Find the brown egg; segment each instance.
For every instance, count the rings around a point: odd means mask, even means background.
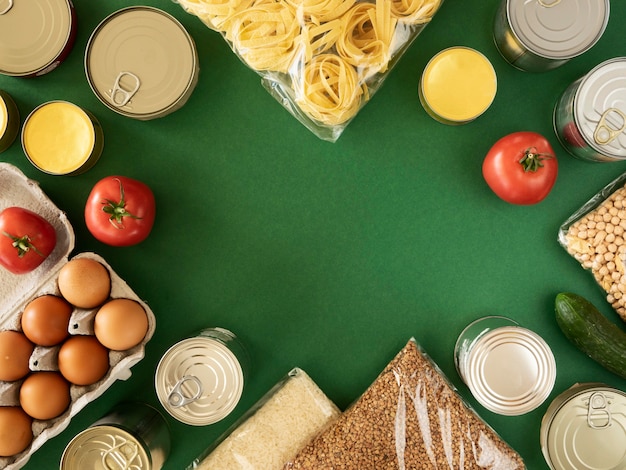
[[[44,295],[36,298],[27,304],[22,314],[21,323],[23,332],[33,343],[43,346],[52,346],[60,343],[69,335],[68,328],[73,308],[68,302],[59,296],[51,295]]]
[[[0,406],[0,456],[5,457],[12,456],[21,452],[29,446],[33,439],[32,424],[32,418],[25,413],[20,407],[14,406]]]
[[[20,379],[29,373],[29,361],[34,349],[34,345],[23,333],[10,330],[0,332],[0,380],[7,381],[14,381]]]
[[[140,343],[146,335],[148,328],[148,319],[144,308],[136,301],[129,299],[120,298],[111,300],[104,304],[98,311],[95,316],[94,325],[95,334],[99,341],[106,347],[113,350],[121,351],[129,349]]]
[[[95,260],[88,258],[75,258],[66,263],[59,272],[58,281],[58,286],[63,297],[72,304],[80,308],[94,308],[104,303],[110,294],[111,286],[111,282],[110,275],[106,267],[101,263]]]
[[[69,337],[61,346],[58,353],[58,366],[61,373],[67,380],[76,385],[90,385],[102,379],[109,369],[109,359],[108,350],[99,342],[95,336],[86,336],[78,335]]]
[[[41,420],[46,420],[54,418],[62,414],[68,407],[71,401],[70,392],[70,384],[62,375],[57,372],[42,371],[33,373],[26,378],[20,388],[20,404],[24,411],[33,418]]]

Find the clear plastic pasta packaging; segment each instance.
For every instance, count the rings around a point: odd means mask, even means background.
[[[285,470],[306,469],[363,470],[433,469],[451,468],[504,470],[526,469],[522,458],[489,426],[464,401],[438,367],[412,338],[386,367],[358,400],[345,411],[339,419],[314,439],[291,461],[285,465]]]
[[[245,470],[281,470],[286,462],[291,459],[314,437],[339,417],[340,411],[309,376],[301,368],[294,368],[258,401],[217,440],[188,466],[186,470],[197,469],[203,470],[214,469]]]
[[[286,109],[319,138],[335,143],[348,124],[379,88],[390,70],[407,48],[430,21],[444,0],[374,0],[370,1],[348,0],[174,0],[187,12],[198,17],[211,29],[220,33],[241,60],[261,76],[263,85]]]
[[[590,271],[601,288],[605,291],[607,300],[622,319],[626,322],[626,271],[625,267],[626,251],[626,172],[609,183],[569,217],[559,228],[558,241],[583,268]]]

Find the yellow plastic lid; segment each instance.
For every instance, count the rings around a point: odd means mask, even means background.
[[[6,131],[8,124],[8,111],[7,106],[2,96],[0,96],[0,137],[1,139],[4,135]]]
[[[95,138],[95,132],[93,123],[87,113],[79,107],[71,103],[63,101],[53,101],[42,105],[35,109],[26,120],[22,134],[22,143],[26,154],[33,164],[43,171],[54,174],[68,174],[78,169],[89,159],[94,148]]]
[[[420,85],[425,106],[434,114],[444,120],[459,123],[468,122],[478,117],[487,110],[495,98],[497,87],[497,79],[495,71],[489,60],[482,53],[467,47],[453,47],[441,51],[430,60],[423,73]]]

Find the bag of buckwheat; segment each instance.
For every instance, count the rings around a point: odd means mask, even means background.
[[[218,440],[188,466],[187,470],[195,469],[206,470],[224,469],[233,470],[281,470],[285,462],[295,456],[298,451],[318,433],[339,416],[340,410],[326,396],[311,378],[301,368],[294,368],[253,406]]]
[[[463,401],[454,388],[436,365],[424,352],[415,340],[411,339],[382,372],[359,399],[342,414],[339,419],[314,439],[292,460],[285,465],[285,470],[391,470],[461,468],[465,469],[514,470],[526,469],[522,458],[506,443]]]
[[[585,269],[590,271],[597,282],[606,293],[607,300],[622,319],[626,321],[626,193],[626,172],[609,183],[569,217],[559,228],[558,237],[559,242],[581,265]]]

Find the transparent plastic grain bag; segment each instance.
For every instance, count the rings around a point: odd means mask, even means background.
[[[604,187],[565,221],[559,229],[558,240],[571,256],[578,261],[583,268],[590,271],[601,288],[605,291],[607,300],[622,319],[626,321],[626,179],[625,172]]]
[[[337,420],[302,449],[295,458],[285,465],[285,470],[307,469],[364,470],[446,469],[451,468],[501,470],[521,470],[526,468],[521,456],[514,450],[466,404],[439,368],[412,337],[363,394]]]
[[[431,20],[442,4],[442,0],[173,0],[189,13],[198,17],[211,29],[221,34],[236,55],[250,68],[260,74],[263,87],[296,118],[319,138],[332,142],[336,141],[350,122],[380,87],[388,74],[408,47]]]
[[[188,466],[187,470],[195,469],[206,470],[224,469],[233,470],[281,470],[284,464],[320,432],[338,418],[340,411],[307,374],[301,368],[294,368],[257,402],[218,439]]]

